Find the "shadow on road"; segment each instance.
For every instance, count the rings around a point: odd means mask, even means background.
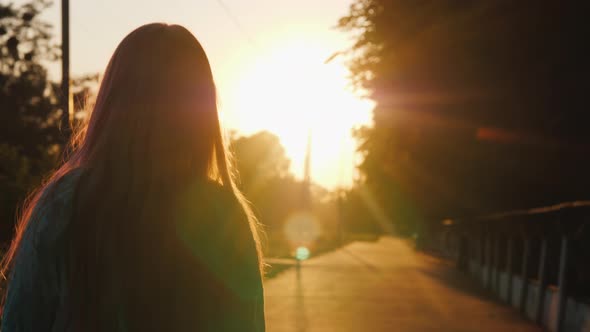
[[[308,325],[307,315],[306,313],[303,292],[303,286],[301,269],[301,265],[298,264],[295,268],[296,270],[296,276],[295,299],[296,303],[295,307],[296,307],[295,313],[296,317],[295,322],[296,320],[296,332],[303,332],[307,331]]]
[[[527,320],[515,309],[502,301],[497,297],[483,287],[478,281],[456,269],[453,265],[446,261],[426,254],[419,254],[425,258],[430,264],[426,266],[416,268],[417,271],[451,289],[479,299],[483,301],[498,304],[504,307],[508,315],[502,314],[502,319],[521,323]]]
[[[341,251],[345,253],[351,257],[356,261],[367,268],[369,270],[374,273],[380,273],[380,269],[374,265],[370,263],[365,259],[361,256],[352,252],[351,250],[346,247],[342,248]]]
[[[456,268],[446,261],[426,254],[419,253],[418,255],[423,256],[426,261],[431,264],[424,266],[416,267],[416,270],[427,276],[445,284],[445,286],[464,293],[474,296],[476,296],[484,300],[496,300],[492,295],[473,278],[455,269]]]

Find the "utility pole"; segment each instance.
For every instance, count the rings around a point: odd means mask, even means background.
[[[62,16],[62,77],[61,86],[62,98],[61,102],[62,114],[61,125],[66,141],[69,140],[71,132],[70,121],[71,106],[70,91],[70,41],[69,10],[69,0],[62,0],[61,4]]]
[[[304,166],[304,173],[302,199],[302,207],[306,212],[310,212],[311,208],[311,164],[311,153],[312,135],[311,130],[309,130],[307,139],[307,143],[305,159]]]

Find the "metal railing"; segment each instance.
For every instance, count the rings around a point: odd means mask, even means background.
[[[590,250],[590,201],[575,201],[537,208],[510,211],[472,218],[447,219],[430,227],[425,245],[442,253],[456,261],[457,267],[480,279],[484,286],[505,302],[517,308],[530,319],[553,331],[575,331],[582,330],[586,324],[590,324],[590,308],[582,298],[590,298],[590,268],[588,261]]]

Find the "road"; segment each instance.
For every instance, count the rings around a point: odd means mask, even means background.
[[[265,282],[265,304],[268,332],[296,332],[399,331],[542,331],[538,327],[522,318],[517,312],[493,299],[473,280],[457,271],[446,262],[414,251],[407,241],[384,236],[376,242],[354,242],[338,250],[304,261],[300,269],[292,268]]]

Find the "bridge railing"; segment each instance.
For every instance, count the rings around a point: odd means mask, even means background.
[[[512,211],[469,219],[452,220],[448,219],[432,226],[429,232],[428,247],[456,261],[457,267],[476,278],[503,302],[518,309],[527,317],[551,331],[584,331],[590,327],[590,201],[578,201],[527,210]]]

